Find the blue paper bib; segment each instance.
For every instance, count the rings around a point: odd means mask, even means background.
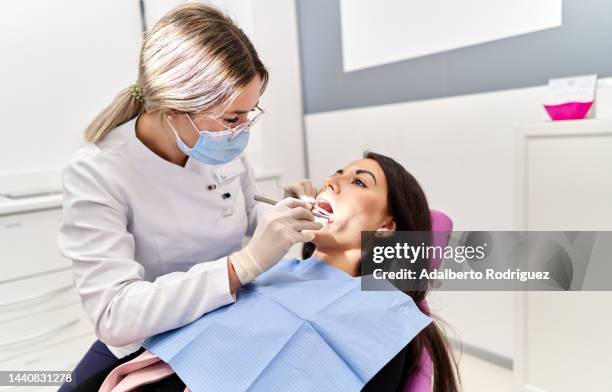
[[[423,329],[432,321],[421,312],[409,296],[398,291],[361,291],[361,277],[355,278],[317,259],[282,261],[251,283],[238,290],[236,302],[206,314],[189,325],[145,339],[144,347],[158,356],[171,366],[187,386],[194,392],[252,391],[257,392],[360,391],[367,382]]]

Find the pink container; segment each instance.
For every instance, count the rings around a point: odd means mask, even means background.
[[[585,118],[587,114],[593,103],[592,101],[590,102],[570,102],[562,104],[556,105],[543,105],[552,120],[556,121],[561,120],[566,120],[581,119]]]

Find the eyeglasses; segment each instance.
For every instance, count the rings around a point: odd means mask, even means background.
[[[227,125],[227,121],[221,118],[209,116],[209,118],[219,123],[226,128],[224,131],[220,131],[225,135],[229,135],[228,140],[232,139],[241,133],[249,130],[265,112],[262,108],[256,105],[252,110],[246,113],[247,119],[243,122],[233,127]]]

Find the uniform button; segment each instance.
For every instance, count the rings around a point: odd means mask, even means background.
[[[231,208],[227,208],[222,211],[222,216],[225,217],[229,216],[233,214],[233,209]]]

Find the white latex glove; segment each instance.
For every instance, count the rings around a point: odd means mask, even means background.
[[[243,285],[255,279],[255,277],[272,267],[288,252],[293,245],[299,242],[311,242],[314,238],[314,232],[302,232],[302,230],[317,230],[322,228],[322,224],[314,221],[310,203],[293,198],[285,198],[263,213],[251,239],[243,249],[232,254],[229,258],[240,281]]]
[[[303,200],[312,201],[316,198],[317,192],[316,188],[313,186],[311,181],[307,179],[288,184],[282,187],[284,192],[284,197],[292,197]]]

